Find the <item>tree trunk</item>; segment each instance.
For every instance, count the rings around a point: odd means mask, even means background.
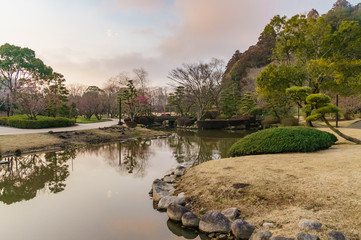
[[[336,133],[338,135],[347,140],[357,144],[361,144],[361,140],[348,136],[344,134],[337,129],[331,125],[325,117],[322,117],[322,119],[330,129]]]

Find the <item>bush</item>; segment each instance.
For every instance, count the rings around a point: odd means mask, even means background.
[[[154,121],[155,117],[153,116],[138,116],[140,117],[135,117],[134,121],[139,124],[142,124],[148,126],[154,123]]]
[[[184,126],[188,127],[193,125],[194,124],[194,120],[184,117],[179,117],[177,120],[177,126],[183,127]]]
[[[259,154],[294,152],[310,152],[329,148],[331,146],[338,140],[333,134],[315,129],[304,127],[285,127],[283,128],[273,128],[259,131],[249,135],[241,139],[232,146],[229,151],[229,156],[237,156]]]
[[[220,114],[219,111],[215,110],[208,110],[210,111],[206,111],[204,116],[202,117],[205,119],[216,119],[219,114]]]
[[[229,117],[225,114],[223,113],[218,116],[217,117],[216,119],[228,119]]]
[[[60,127],[72,126],[75,125],[75,120],[62,117],[57,117],[55,118],[53,117],[37,116],[37,120],[30,120],[27,116],[21,115],[16,115],[18,116],[14,116],[8,117],[7,122],[7,126],[18,128],[29,129],[39,129],[43,128]]]
[[[267,128],[274,124],[280,123],[278,119],[279,118],[277,118],[274,116],[266,116],[261,122],[261,123],[264,128]]]
[[[8,124],[8,117],[0,117],[0,125],[5,126],[9,125]]]
[[[138,124],[134,121],[125,121],[126,125],[130,128],[135,128],[137,125]]]
[[[281,122],[282,125],[285,126],[298,126],[299,123],[297,118],[296,118],[292,116],[291,117],[287,117],[282,119]]]

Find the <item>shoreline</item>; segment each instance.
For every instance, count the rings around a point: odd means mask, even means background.
[[[175,194],[184,192],[187,199],[187,204],[197,215],[202,216],[206,211],[215,210],[220,212],[225,209],[234,207],[240,209],[241,218],[256,226],[256,232],[260,230],[267,230],[272,232],[274,236],[281,236],[293,238],[301,231],[296,224],[302,219],[312,219],[323,223],[321,230],[308,232],[317,235],[322,239],[326,239],[329,231],[342,231],[348,239],[361,239],[361,216],[355,216],[354,212],[361,212],[361,180],[358,176],[361,171],[361,162],[358,158],[361,154],[361,146],[346,141],[337,136],[339,140],[330,149],[309,153],[290,153],[259,155],[252,155],[240,157],[219,159],[206,162],[187,170],[177,183]],[[361,137],[361,129],[342,128],[342,132],[355,137]],[[266,228],[262,225],[269,222],[274,223],[274,228]],[[329,129],[321,128],[321,130],[330,131]]]
[[[148,138],[164,136],[167,136],[171,133],[147,129],[138,127],[133,129],[121,126],[115,125],[113,126],[95,129],[57,132],[39,133],[34,133],[18,135],[0,135],[0,156],[5,157],[11,156],[17,153],[25,154],[37,152],[55,151],[64,149],[68,146],[72,145],[78,147],[82,147],[91,144],[97,144],[121,141],[126,141],[138,138]]]

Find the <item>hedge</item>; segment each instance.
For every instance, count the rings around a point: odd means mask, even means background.
[[[197,121],[197,124],[198,128],[207,129],[223,129],[229,127],[235,126],[239,126],[243,124],[249,124],[254,121],[254,119],[249,117],[244,117],[244,119],[221,119],[205,120],[201,120]]]
[[[277,153],[294,152],[310,152],[330,148],[337,140],[336,136],[330,133],[307,127],[286,127],[282,128],[273,128],[259,131],[251,134],[241,139],[232,146],[228,152],[229,156],[237,156],[259,154]]]
[[[3,125],[17,128],[28,129],[39,129],[43,128],[60,127],[64,127],[71,126],[75,125],[75,120],[62,117],[57,117],[55,118],[53,117],[37,116],[37,120],[31,120],[26,116],[22,115],[18,115],[16,116],[6,117],[0,118],[0,125]]]

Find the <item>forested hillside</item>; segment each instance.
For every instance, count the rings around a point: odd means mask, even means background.
[[[228,62],[225,73],[222,80],[223,88],[221,95],[223,111],[229,115],[236,114],[242,106],[239,106],[240,99],[250,92],[252,96],[263,109],[279,118],[289,115],[291,107],[297,105],[303,108],[304,100],[296,99],[286,93],[286,89],[294,86],[299,87],[308,87],[311,93],[327,93],[332,97],[336,95],[340,95],[340,104],[346,117],[351,115],[361,109],[359,96],[361,92],[361,64],[360,60],[361,56],[361,3],[353,6],[345,0],[338,0],[328,12],[320,16],[317,10],[313,9],[306,15],[296,15],[290,18],[275,16],[260,35],[258,42],[243,53],[237,50]]]

